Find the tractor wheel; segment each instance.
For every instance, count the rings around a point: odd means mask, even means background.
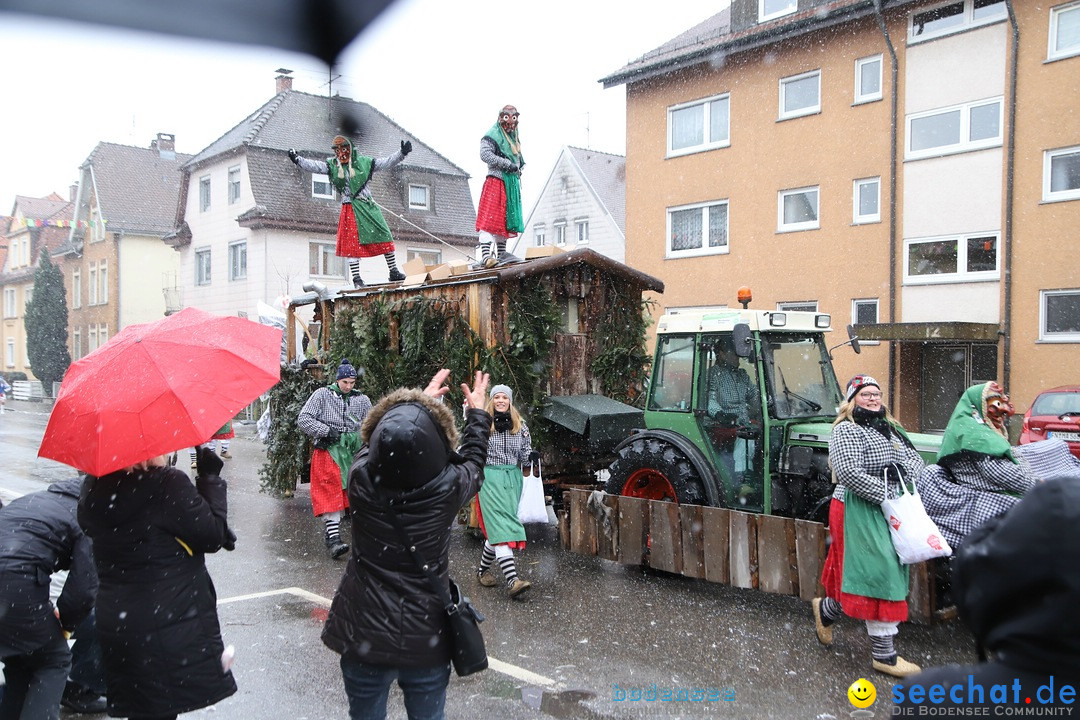
[[[664,500],[697,505],[707,504],[702,481],[685,454],[664,440],[650,437],[636,439],[622,447],[610,468],[610,476],[606,488],[608,494],[627,496],[652,500]]]

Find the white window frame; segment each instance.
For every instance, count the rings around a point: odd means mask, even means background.
[[[206,247],[194,249],[194,280],[196,286],[207,286],[211,284],[212,280],[212,257],[211,248]],[[205,271],[205,278],[202,272],[203,267],[201,261],[204,256],[206,258]]]
[[[1080,332],[1050,332],[1046,330],[1047,312],[1046,306],[1048,297],[1066,295],[1075,295],[1080,296],[1080,289],[1067,289],[1063,290],[1041,290],[1039,305],[1039,342],[1074,343],[1080,343]]]
[[[987,232],[974,232],[958,235],[912,238],[905,238],[903,261],[904,285],[940,284],[964,282],[995,281],[1000,280],[1001,260],[1001,234],[995,230]],[[956,242],[957,270],[953,273],[944,273],[917,275],[910,275],[910,249],[913,245],[929,243],[941,243],[951,241]],[[972,239],[993,237],[996,244],[995,260],[996,268],[991,271],[967,271],[967,241]]]
[[[94,352],[99,346],[97,332],[97,324],[90,324],[88,327],[88,354]]]
[[[567,224],[565,220],[559,220],[552,223],[555,231],[555,244],[559,246],[564,246],[566,243],[566,228]]]
[[[779,79],[779,120],[785,120],[815,114],[821,112],[821,69],[814,70]],[[785,111],[785,103],[787,87],[794,83],[803,81],[812,78],[816,80],[816,104],[791,111]]]
[[[730,254],[730,203],[728,199],[722,199],[708,202],[669,207],[666,213],[665,258],[670,259],[711,255]],[[702,235],[700,247],[676,250],[672,248],[673,231],[672,226],[672,217],[674,213],[695,210],[701,210]],[[709,220],[710,210],[715,207],[725,207],[724,245],[711,246],[706,241],[706,235],[710,227]]]
[[[90,243],[101,242],[105,237],[105,228],[106,224],[101,215],[100,207],[95,204],[91,210],[91,222]]]
[[[877,223],[881,222],[881,177],[873,177],[869,178],[857,179],[853,181],[853,224],[857,225],[862,224]],[[861,189],[872,184],[876,187],[876,212],[863,215],[861,212]]]
[[[820,229],[820,187],[815,185],[778,191],[778,197],[777,232],[795,232],[816,229]],[[785,199],[790,196],[813,193],[814,199],[815,220],[810,221],[785,223],[784,219]]]
[[[877,324],[880,318],[880,302],[878,298],[856,298],[852,300],[851,313],[851,320],[853,325],[859,324],[859,306],[862,305],[872,304],[874,309],[874,323]],[[879,345],[881,341],[871,340],[865,340],[859,339],[860,345]]]
[[[856,60],[855,65],[854,92],[854,104],[859,104],[877,101],[883,99],[883,54],[878,54]],[[865,92],[862,86],[863,68],[873,63],[877,63],[878,69],[877,75],[878,81],[878,88],[876,92]]]
[[[758,0],[758,23],[763,22],[795,13],[798,9],[798,4],[797,0],[789,0],[787,6],[780,10],[766,14],[765,7],[767,0]]]
[[[1076,44],[1062,50],[1057,49],[1060,21],[1061,16],[1075,13],[1080,23],[1080,2],[1071,2],[1050,9],[1049,34],[1047,60],[1051,61],[1080,55],[1080,37]]]
[[[538,247],[546,245],[546,228],[543,224],[539,224],[533,227],[534,245]]]
[[[989,14],[982,18],[975,19],[974,0],[951,0],[933,6],[922,7],[908,14],[908,45],[923,42],[960,32],[973,28],[1004,21],[1008,17],[1004,0],[995,6],[1000,7],[1001,13]],[[915,18],[943,8],[962,5],[963,9],[958,15],[957,24],[937,30],[932,30],[921,34],[915,35]]]
[[[783,312],[818,312],[819,308],[819,301],[780,301],[776,303],[776,310]]]
[[[247,280],[247,244],[245,240],[230,242],[228,246],[229,280],[234,281]]]
[[[97,264],[92,262],[89,267],[88,280],[88,306],[94,306],[98,304],[97,294],[98,290],[97,269]]]
[[[313,198],[328,199],[334,199],[334,189],[327,174],[322,174],[312,173],[311,178],[311,194]],[[321,192],[324,185],[327,192]]]
[[[99,347],[107,343],[109,336],[107,323],[101,323],[98,328],[98,341]]]
[[[199,192],[198,199],[200,212],[208,212],[211,207],[211,178],[208,174],[199,178]]]
[[[1080,160],[1080,145],[1069,147],[1044,151],[1043,192],[1043,202],[1054,202],[1080,199],[1080,182],[1076,187],[1058,191],[1052,191],[1052,177],[1053,161],[1059,157],[1069,155],[1077,155]]]
[[[4,289],[4,318],[14,318],[18,317],[16,308],[17,302],[16,288],[12,287],[8,287]]]
[[[8,337],[6,340],[5,357],[6,365],[9,369],[15,367],[15,343],[14,338]]]
[[[72,334],[72,360],[79,360],[82,356],[82,347],[81,328],[74,328]]]
[[[75,268],[72,273],[72,309],[79,309],[82,305],[82,285],[81,268]]]
[[[408,186],[408,207],[412,210],[429,210],[431,207],[431,188],[428,184],[410,183]],[[413,190],[423,191],[423,202],[414,202]]]
[[[667,107],[667,157],[675,157],[730,146],[730,93],[722,93],[717,95]],[[695,145],[690,145],[676,149],[673,146],[675,124],[674,119],[675,114],[700,106],[702,114],[702,143]],[[721,138],[711,138],[712,116],[714,104],[723,101],[727,116],[727,134]]]
[[[579,245],[587,245],[589,242],[589,220],[585,218],[583,219],[577,219],[574,221],[575,229],[576,243]]]
[[[409,248],[406,252],[406,262],[410,261],[416,258],[420,258],[424,262],[426,266],[434,266],[441,265],[443,261],[441,250],[423,249],[413,249]]]
[[[103,305],[108,304],[109,298],[109,282],[108,260],[101,260],[99,264],[98,273],[98,304]]]
[[[906,119],[905,159],[910,160],[954,154],[1001,146],[1003,141],[1003,116],[1004,102],[1001,96],[971,102],[908,115]],[[949,114],[958,111],[960,115],[959,136],[958,142],[915,150],[911,150],[912,138],[912,122],[931,117]],[[988,106],[997,104],[998,112],[998,134],[994,137],[975,140],[970,140],[971,126],[971,114],[974,109]]]
[[[241,192],[241,181],[240,177],[241,167],[239,165],[228,168],[227,174],[227,201],[229,205],[237,204],[240,200]]]
[[[309,243],[309,269],[311,276],[341,279],[345,278],[345,260],[336,255],[336,247],[334,243],[312,240]],[[318,253],[315,271],[311,271],[311,256],[312,252]],[[337,266],[337,272],[331,271]]]

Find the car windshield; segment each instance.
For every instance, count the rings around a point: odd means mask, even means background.
[[[768,407],[771,416],[779,419],[824,416],[835,417],[841,399],[839,388],[822,338],[819,334],[777,333],[762,337],[763,357],[766,369],[766,379],[770,386]]]
[[[1080,415],[1080,393],[1072,392],[1062,393],[1044,393],[1037,398],[1031,409],[1031,415],[1048,416],[1059,416],[1067,414],[1074,415]]]

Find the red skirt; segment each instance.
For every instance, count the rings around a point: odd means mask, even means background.
[[[839,600],[846,615],[857,619],[890,622],[900,622],[908,620],[908,606],[906,601],[892,601],[845,593],[841,590],[844,552],[844,503],[833,498],[831,502],[829,516],[829,530],[832,540],[822,573],[821,581],[827,596]]]
[[[354,211],[350,204],[342,204],[340,213],[335,254],[340,257],[372,257],[394,252],[395,248],[393,242],[360,244],[358,239],[359,234]]]
[[[489,176],[485,180],[477,210],[476,231],[481,232],[487,232],[498,236],[510,238],[518,236],[517,232],[508,231],[506,227],[506,215],[507,201],[504,183],[501,179]]]
[[[310,493],[314,515],[318,516],[330,512],[341,511],[348,507],[347,491],[343,489],[340,468],[328,451],[320,449],[315,449],[312,456],[310,478]]]

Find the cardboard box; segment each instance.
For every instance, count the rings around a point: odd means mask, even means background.
[[[447,263],[447,267],[449,268],[451,276],[459,276],[471,272],[472,261],[468,260],[458,260]]]
[[[526,248],[525,259],[529,259],[543,257],[547,257],[567,252],[561,247],[553,245],[545,245],[543,246],[535,246]]]
[[[445,263],[432,267],[427,274],[429,281],[440,280],[451,277],[452,273],[448,264]]]
[[[428,269],[421,257],[415,257],[404,264],[402,270],[406,276],[410,276],[427,273]]]
[[[428,278],[428,274],[424,272],[413,274],[409,274],[402,283],[402,287],[416,287],[424,284]]]

